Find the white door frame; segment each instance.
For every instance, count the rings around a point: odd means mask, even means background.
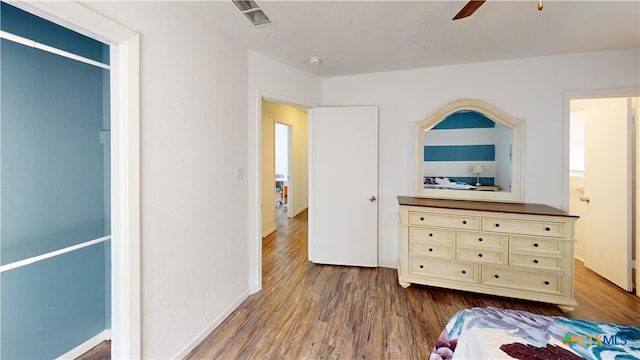
[[[262,160],[261,156],[262,146],[262,101],[265,100],[309,109],[320,105],[311,101],[262,89],[258,89],[255,101],[256,111],[254,119],[254,125],[256,130],[255,145],[254,152],[249,154],[254,159],[255,163],[252,174],[253,179],[250,178],[250,186],[254,186],[254,196],[249,198],[249,212],[253,211],[253,225],[254,232],[249,231],[249,238],[250,268],[249,273],[250,293],[256,293],[262,289],[262,193],[261,184],[262,186]]]
[[[112,264],[111,275],[112,288],[111,301],[111,353],[113,359],[128,358],[141,358],[140,247],[140,177],[139,154],[139,40],[138,34],[75,2],[28,2],[8,0],[11,5],[100,41],[110,44],[111,120],[111,145],[112,171],[111,180],[112,228],[111,251]]]
[[[563,91],[563,160],[562,167],[563,171],[562,182],[562,195],[563,193],[562,205],[564,209],[569,209],[570,186],[569,185],[569,146],[570,124],[570,99],[587,98],[637,97],[640,96],[640,87],[629,87],[625,88],[597,89],[575,90]],[[636,226],[635,236],[636,242],[635,266],[636,276],[636,295],[640,297],[640,245],[640,226]],[[640,191],[637,191],[635,199],[636,207],[636,218],[632,220],[637,222],[635,223],[640,225]],[[640,147],[636,147],[635,161],[636,169],[640,169]],[[635,188],[640,190],[640,176],[636,176]],[[640,139],[640,127],[636,126],[636,139]]]

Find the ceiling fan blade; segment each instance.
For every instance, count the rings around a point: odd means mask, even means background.
[[[472,0],[467,3],[452,19],[452,20],[456,20],[467,17],[473,14],[486,0]]]

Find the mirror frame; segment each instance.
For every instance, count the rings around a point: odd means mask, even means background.
[[[466,200],[508,202],[524,202],[524,170],[525,124],[524,120],[513,117],[495,106],[477,99],[461,99],[450,103],[441,108],[424,120],[415,123],[415,193],[416,197],[421,197]],[[511,145],[512,149],[511,164],[511,191],[486,191],[443,189],[427,189],[423,188],[424,176],[424,163],[423,159],[424,149],[424,130],[430,129],[450,115],[463,110],[469,110],[478,112],[497,123],[511,129]]]

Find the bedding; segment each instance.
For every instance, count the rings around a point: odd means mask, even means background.
[[[640,327],[596,322],[558,316],[545,316],[517,310],[508,310],[488,307],[461,310],[452,317],[441,334],[430,356],[430,360],[465,359],[582,359],[614,359],[619,360],[640,359]]]
[[[425,189],[429,188],[434,189],[472,189],[475,187],[463,182],[453,180],[447,177],[426,177],[425,175],[424,180],[424,185],[423,183]]]

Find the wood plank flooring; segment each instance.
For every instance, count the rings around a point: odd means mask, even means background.
[[[89,351],[74,360],[111,360],[111,341],[103,341],[103,342],[91,349]]]
[[[330,266],[313,264],[307,260],[307,211],[292,219],[278,218],[277,231],[263,240],[263,290],[251,296],[188,355],[188,359],[427,359],[437,337],[450,317],[460,309],[478,306],[518,309],[540,314],[571,316],[595,321],[621,323],[640,326],[640,298],[623,291],[584,267],[581,262],[576,261],[576,296],[579,306],[568,315],[553,305],[415,285],[404,290],[398,283],[396,269]]]

